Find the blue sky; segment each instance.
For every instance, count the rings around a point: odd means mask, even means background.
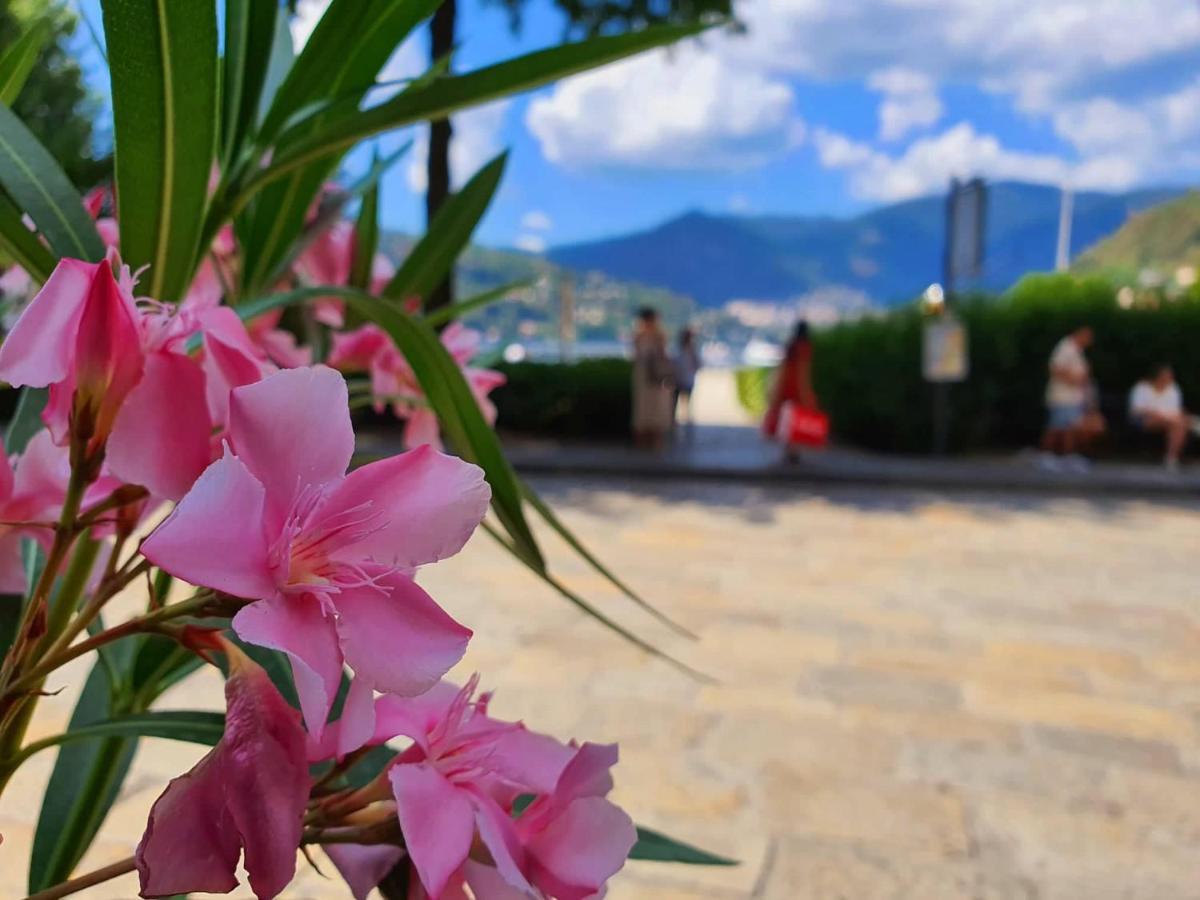
[[[942,190],[950,177],[977,174],[1115,191],[1146,185],[1198,183],[1200,174],[1200,5],[1190,0],[750,0],[737,8],[748,27],[746,36],[712,35],[672,51],[655,53],[456,118],[455,179],[462,181],[503,147],[511,149],[508,171],[496,202],[480,229],[483,243],[532,249],[644,228],[690,209],[747,214],[851,214],[863,208]],[[514,36],[501,8],[460,0],[458,69],[466,70],[558,42],[563,28],[557,12],[544,0],[529,0],[522,31]],[[389,135],[379,142],[384,150],[416,136],[416,148],[384,180],[382,210],[387,226],[413,232],[423,221],[420,135]],[[392,77],[416,74],[424,66],[424,34],[401,49],[388,68]],[[303,0],[295,33],[299,41],[325,4],[319,0]],[[106,88],[98,57],[84,34],[80,40],[94,84]],[[98,25],[98,0],[82,0],[82,9]],[[351,157],[348,168],[364,165],[364,151]]]

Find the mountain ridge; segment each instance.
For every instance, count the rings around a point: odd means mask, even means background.
[[[860,291],[879,304],[905,302],[933,281],[941,281],[945,196],[933,195],[890,204],[849,217],[768,215],[742,216],[690,210],[648,229],[591,241],[553,246],[545,256],[555,264],[582,272],[597,271],[613,278],[659,287],[694,298],[702,307],[718,307],[731,300],[789,301],[814,290],[835,286]],[[984,275],[974,287],[997,292],[1008,287],[1028,271],[1052,269],[1061,195],[1058,188],[1004,180],[989,185]],[[1074,196],[1072,258],[1120,228],[1134,213],[1184,193],[1186,188],[1162,187],[1118,193],[1080,192]]]

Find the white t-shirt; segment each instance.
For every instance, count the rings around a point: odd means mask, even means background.
[[[1133,387],[1130,397],[1129,407],[1132,415],[1142,415],[1149,413],[1170,417],[1178,416],[1183,411],[1182,395],[1178,385],[1174,383],[1160,391],[1150,381],[1140,381]]]
[[[1046,392],[1046,404],[1051,407],[1081,406],[1085,404],[1087,393],[1086,379],[1089,372],[1089,367],[1083,352],[1070,335],[1058,342],[1051,355],[1049,364],[1050,376]],[[1065,381],[1055,376],[1055,371],[1064,371],[1074,374],[1081,383],[1076,384]]]

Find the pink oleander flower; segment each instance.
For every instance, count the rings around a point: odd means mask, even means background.
[[[310,285],[344,286],[349,283],[357,241],[357,231],[351,222],[339,220],[316,236],[301,253],[295,262],[295,272]],[[314,303],[314,317],[320,322],[336,329],[344,326],[344,302],[336,296],[318,298]],[[394,266],[384,254],[376,253],[372,261],[370,293],[380,292],[394,274]]]
[[[412,569],[457,553],[485,513],[491,493],[478,467],[428,449],[405,453],[346,472],[354,447],[345,381],[335,370],[322,366],[284,370],[230,392],[228,445],[223,456],[207,468],[169,517],[143,542],[142,553],[150,561],[185,581],[255,601],[240,609],[232,623],[243,640],[283,651],[290,656],[305,722],[319,740],[346,662],[366,686],[407,696],[424,692],[461,658],[471,633],[445,613],[411,578]]]
[[[368,324],[352,331],[334,335],[328,364],[346,372],[366,371],[370,374],[375,411],[380,412],[390,403],[397,418],[405,419],[404,446],[411,447],[427,444],[440,448],[441,443],[436,415],[429,407],[416,375],[387,333],[374,324]],[[497,371],[472,367],[468,364],[478,351],[479,334],[456,322],[444,329],[441,335],[443,345],[459,365],[487,422],[494,425],[497,411],[487,395],[505,382],[505,376]]]
[[[20,548],[21,537],[31,537],[48,550],[52,542],[53,532],[45,524],[58,521],[70,477],[69,453],[66,448],[55,445],[48,431],[42,430],[31,438],[23,453],[10,459],[0,445],[0,593],[21,594],[25,592],[25,577]],[[120,482],[110,477],[102,477],[88,487],[83,502],[84,510],[106,497]],[[38,523],[22,526],[21,522]]]
[[[141,484],[159,497],[178,501],[209,464],[220,454],[220,440],[228,420],[228,396],[233,388],[258,381],[273,369],[261,359],[241,320],[231,308],[215,305],[215,299],[199,299],[192,295],[177,307],[145,300],[139,321],[142,351],[145,355],[145,376],[128,397],[116,421],[108,450],[108,464],[113,473],[131,483]],[[188,354],[188,340],[197,333],[202,337],[202,354],[200,360]]]
[[[311,783],[305,753],[306,736],[298,714],[279,694],[264,671],[233,645],[223,641],[230,668],[225,688],[227,707],[225,733],[216,746],[187,773],[172,780],[152,808],[135,856],[142,897],[151,898],[193,892],[227,893],[237,887],[236,869],[242,853],[252,889],[258,900],[269,900],[280,894],[292,880]]]
[[[119,284],[108,260],[93,264],[71,259],[60,260],[47,282],[22,313],[0,349],[0,378],[16,386],[50,387],[50,396],[43,418],[57,443],[67,443],[68,428],[84,429],[91,452],[103,445],[110,433],[122,403],[143,376],[144,357],[140,344],[138,315],[131,292],[132,280],[125,269]]]
[[[607,880],[621,868],[637,837],[630,817],[605,798],[613,784],[608,771],[618,758],[615,745],[566,746],[547,736],[528,731],[521,724],[493,719],[487,714],[488,694],[473,700],[478,678],[473,678],[460,690],[445,682],[416,698],[383,697],[377,700],[368,744],[379,744],[400,734],[414,741],[386,769],[407,850],[388,853],[370,848],[343,848],[332,856],[357,898],[363,898],[389,868],[408,854],[426,896],[437,899],[462,897],[465,883],[477,900],[538,897],[578,900],[601,893]],[[518,798],[533,799],[515,820],[512,815]],[[340,719],[325,738],[330,743],[343,743],[335,733],[344,726]],[[480,844],[486,849],[487,866],[473,849]],[[348,726],[361,734],[360,721]]]
[[[282,309],[274,309],[255,317],[248,323],[247,327],[252,340],[262,356],[281,368],[294,368],[312,365],[312,353],[310,348],[298,345],[295,335],[285,329],[278,327],[283,313]]]

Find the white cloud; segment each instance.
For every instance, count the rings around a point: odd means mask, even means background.
[[[511,105],[511,100],[501,100],[484,106],[471,108],[452,117],[453,136],[450,151],[450,164],[452,187],[457,190],[480,168],[503,149],[501,134],[505,117]],[[424,192],[427,184],[428,129],[423,126],[416,130],[406,178],[410,189],[418,193]]]
[[[294,47],[297,52],[305,45],[312,32],[332,0],[300,0],[296,5],[296,14],[289,23]]]
[[[553,227],[553,223],[548,214],[540,210],[530,210],[523,215],[520,222],[522,228],[528,231],[548,231]]]
[[[734,193],[729,198],[728,203],[728,207],[731,212],[738,213],[748,213],[752,208],[752,204],[749,198],[744,193]]]
[[[612,165],[654,169],[741,169],[759,165],[795,146],[803,137],[803,126],[795,112],[793,92],[787,83],[745,66],[734,66],[716,50],[689,44],[651,53],[561,82],[549,94],[534,99],[527,110],[526,122],[548,160],[567,166]]]
[[[891,202],[943,191],[951,177],[964,178],[977,175],[1000,179],[1009,178],[1059,184],[1073,174],[1072,167],[1057,156],[1014,151],[1004,148],[994,135],[979,134],[970,123],[960,123],[938,134],[915,141],[900,155],[890,155],[836,133],[821,129],[813,135],[822,166],[848,170],[851,189],[860,198]],[[1081,173],[1088,177],[1109,173]]]
[[[526,252],[534,254],[540,254],[545,251],[547,244],[546,239],[539,234],[519,234],[514,243],[517,248]]]
[[[886,141],[896,141],[906,136],[909,132],[935,124],[943,114],[943,106],[931,78],[920,72],[900,66],[894,66],[871,74],[868,80],[868,87],[885,95],[879,109],[879,137]]]

